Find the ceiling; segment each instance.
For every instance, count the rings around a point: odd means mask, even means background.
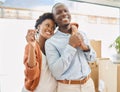
[[[96,4],[104,5],[109,6],[116,7],[120,8],[120,0],[70,0],[73,1],[84,2]]]
[[[53,5],[57,2],[65,2],[69,0],[0,0],[0,1],[4,2],[0,5],[3,6],[11,7],[18,8],[31,8],[43,6]]]
[[[71,1],[84,2],[96,4],[104,5],[116,7],[120,8],[120,0],[0,0],[2,2],[4,2],[0,5],[3,6],[11,7],[20,8],[31,8],[43,6],[52,5],[56,3],[57,2],[62,2],[66,3],[66,1]]]
[[[7,6],[7,7],[16,7],[16,8],[33,8],[33,7],[37,7],[37,6],[50,5],[54,3],[54,0],[4,0],[4,3],[1,6]],[[1,1],[1,0],[0,0]],[[3,1],[3,0],[2,0]]]

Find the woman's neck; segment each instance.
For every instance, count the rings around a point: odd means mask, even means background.
[[[45,55],[45,43],[46,39],[42,36],[40,34],[39,41],[39,45],[41,50]]]

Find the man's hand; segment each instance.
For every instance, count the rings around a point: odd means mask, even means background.
[[[71,30],[72,30],[71,34],[73,34],[77,33],[78,30],[78,26],[74,25],[76,24],[71,24]]]
[[[83,42],[81,42],[80,47],[83,51],[89,51],[90,50],[88,46]]]
[[[71,27],[72,33],[70,34],[75,35],[76,33],[79,39],[80,44],[79,45],[80,48],[85,51],[89,50],[89,48],[84,42],[82,35],[79,33],[78,32],[78,26],[77,26],[74,24],[72,24]],[[75,47],[77,47],[76,45]]]
[[[79,33],[78,33],[71,35],[71,36],[69,40],[69,44],[73,47],[75,48],[80,46],[81,40],[81,39],[79,35]]]

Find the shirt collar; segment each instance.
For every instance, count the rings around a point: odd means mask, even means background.
[[[72,34],[61,32],[60,30],[56,31],[61,35],[64,35],[67,36]]]

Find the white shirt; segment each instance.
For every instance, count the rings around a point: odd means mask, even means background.
[[[56,81],[53,76],[52,76],[48,66],[46,57],[42,52],[42,66],[40,80],[38,85],[34,92],[56,92],[56,88],[57,84]]]

